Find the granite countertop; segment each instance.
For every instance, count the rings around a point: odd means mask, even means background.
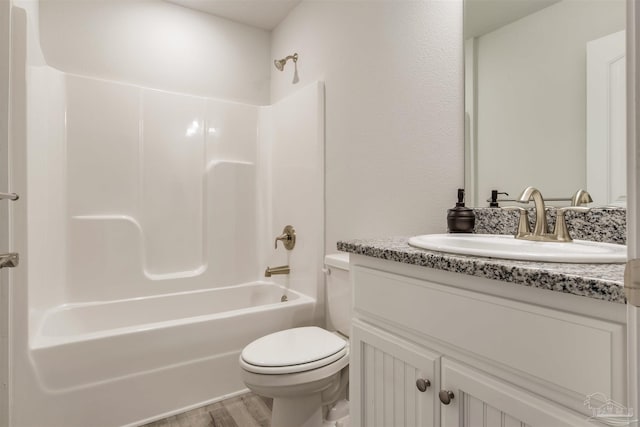
[[[390,238],[343,241],[338,242],[337,248],[341,251],[404,263],[491,279],[598,299],[622,304],[626,303],[623,287],[624,264],[586,264],[535,262],[508,260],[458,255],[409,247],[407,237]]]

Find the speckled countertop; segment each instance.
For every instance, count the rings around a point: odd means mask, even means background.
[[[584,264],[529,262],[457,255],[415,248],[408,245],[408,237],[395,237],[393,238],[341,241],[337,245],[338,250],[377,258],[491,279],[597,299],[624,304],[626,300],[623,289],[624,264]]]

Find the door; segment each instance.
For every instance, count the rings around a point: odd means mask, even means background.
[[[587,187],[596,205],[624,205],[626,198],[626,112],[625,49],[625,30],[586,43],[587,45]]]
[[[7,191],[9,182],[8,165],[9,108],[10,44],[10,20],[11,2],[5,1],[0,1],[0,192]],[[0,427],[5,427],[9,425],[9,276],[8,269],[0,269]],[[0,200],[0,253],[9,253],[9,203],[5,200]]]
[[[628,255],[629,259],[640,259],[640,161],[637,157],[640,153],[640,121],[635,116],[640,113],[638,103],[640,99],[640,37],[638,25],[640,25],[640,7],[634,0],[628,0],[627,5],[627,36],[626,40],[627,76],[627,204],[628,210],[627,237]],[[640,411],[640,394],[638,389],[640,381],[639,373],[640,353],[640,298],[630,298],[628,293],[627,314],[627,334],[628,386],[628,407],[636,412]],[[629,283],[624,283],[627,288]]]
[[[579,415],[545,400],[539,398],[530,393],[475,369],[455,362],[443,357],[442,362],[441,390],[438,395],[442,405],[441,413],[442,427],[493,427],[497,426],[510,427],[565,427],[593,426],[585,416]]]
[[[352,365],[360,368],[351,370],[350,377],[350,395],[352,426],[373,427],[434,427],[439,425],[439,406],[436,402],[438,383],[436,375],[439,370],[439,356],[427,350],[371,326],[354,320],[351,338],[351,355]]]

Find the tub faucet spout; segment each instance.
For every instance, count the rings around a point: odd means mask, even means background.
[[[290,267],[287,265],[283,266],[281,266],[270,268],[272,267],[267,267],[265,271],[265,277],[271,277],[272,275],[289,274],[290,272]]]

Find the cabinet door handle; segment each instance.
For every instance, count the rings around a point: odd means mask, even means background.
[[[446,405],[450,404],[451,400],[453,400],[454,396],[454,392],[447,390],[441,390],[439,393],[439,398],[442,404]]]
[[[427,388],[431,386],[431,384],[430,380],[421,378],[417,380],[416,381],[416,385],[417,389],[421,392],[425,392],[427,389]]]

